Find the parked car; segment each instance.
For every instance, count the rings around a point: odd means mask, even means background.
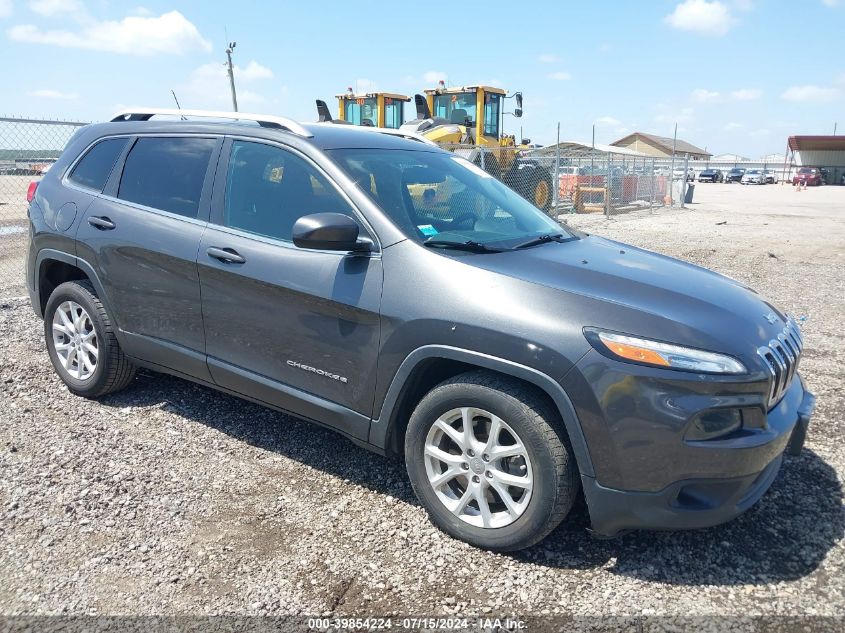
[[[732,168],[728,173],[725,178],[725,182],[730,183],[737,182],[741,182],[746,170],[745,168]]]
[[[825,183],[821,170],[819,168],[811,167],[801,167],[793,177],[792,182],[793,185],[819,186]]]
[[[751,169],[746,171],[741,180],[741,184],[753,184],[764,185],[767,181],[765,173],[760,169]]]
[[[683,179],[686,173],[686,181],[694,181],[695,177],[695,172],[693,168],[689,167],[686,171],[681,167],[679,168],[675,168],[673,172],[673,180],[679,180]]]
[[[777,170],[772,169],[768,169],[764,171],[766,179],[767,184],[776,184],[779,182],[779,178]]]
[[[717,169],[705,169],[700,172],[698,178],[698,182],[724,182],[724,174],[721,170]]]
[[[562,226],[475,165],[411,133],[355,126],[303,124],[278,116],[181,111],[188,121],[155,119],[174,110],[133,110],[79,130],[35,190],[28,212],[31,239],[27,261],[27,287],[34,310],[43,320],[47,352],[59,378],[76,395],[96,399],[129,386],[138,367],[168,373],[317,422],[376,452],[402,456],[417,499],[440,529],[475,546],[504,551],[526,547],[544,538],[569,512],[582,489],[594,532],[608,537],[631,528],[695,528],[722,523],[745,511],[765,494],[783,463],[783,454],[801,450],[814,401],[797,372],[804,342],[797,322],[743,284],[694,265]]]

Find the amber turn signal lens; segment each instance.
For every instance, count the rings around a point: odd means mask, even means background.
[[[615,354],[623,358],[635,361],[656,365],[669,367],[670,363],[662,356],[654,351],[628,344],[616,342],[605,341],[605,345]]]

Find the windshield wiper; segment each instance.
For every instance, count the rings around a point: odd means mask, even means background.
[[[559,233],[554,234],[544,234],[517,244],[512,248],[517,249],[525,248],[551,242],[557,242],[561,243],[569,241],[576,238],[571,237],[567,237]]]
[[[448,248],[460,250],[465,250],[475,252],[502,252],[505,250],[488,246],[486,244],[472,240],[468,240],[460,242],[440,239],[429,239],[423,242],[423,246],[431,247]]]

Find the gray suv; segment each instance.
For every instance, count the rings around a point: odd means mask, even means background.
[[[784,452],[801,450],[814,400],[796,371],[804,343],[795,321],[742,284],[693,265],[561,226],[477,166],[410,134],[348,126],[297,123],[284,118],[189,112],[185,121],[154,117],[169,111],[123,112],[110,122],[83,127],[37,186],[29,210],[31,240],[27,268],[31,304],[44,321],[47,348],[56,372],[73,393],[94,399],[128,386],[138,366],[173,374],[328,426],[372,451],[403,457],[413,488],[434,523],[450,535],[491,550],[515,550],[538,542],[565,518],[582,493],[594,532],[605,537],[636,528],[696,528],[728,521],[762,498],[781,466]]]

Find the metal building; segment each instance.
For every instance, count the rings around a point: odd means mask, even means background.
[[[666,137],[639,132],[634,132],[610,144],[614,146],[627,148],[641,153],[660,158],[671,157],[674,145],[676,156],[689,155],[691,160],[708,160],[712,154],[686,141],[680,139],[674,140],[670,137]]]
[[[791,155],[791,163],[797,167],[817,167],[821,169],[827,184],[844,184],[845,172],[845,136],[837,135],[829,135],[825,136],[789,136],[788,145]]]

